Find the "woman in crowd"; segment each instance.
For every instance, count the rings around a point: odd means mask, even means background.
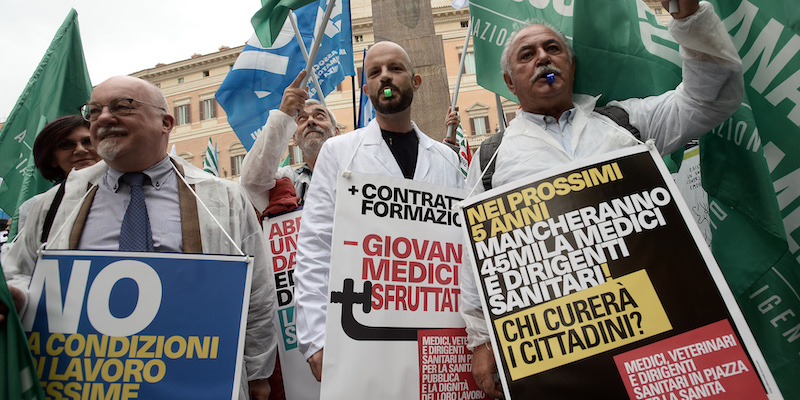
[[[55,185],[62,183],[73,169],[81,169],[95,164],[100,158],[90,141],[89,122],[78,115],[71,115],[56,119],[45,126],[38,135],[35,140],[33,148],[33,155],[35,164],[44,178],[53,181]],[[19,206],[19,220],[17,232],[21,231],[25,224],[28,210],[37,197],[33,197]],[[63,195],[63,184],[60,188],[61,195],[55,196],[58,202]]]

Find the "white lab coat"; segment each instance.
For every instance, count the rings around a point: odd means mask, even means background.
[[[251,201],[259,212],[263,212],[269,204],[269,194],[276,184],[276,178],[289,177],[294,184],[297,191],[297,195],[302,197],[303,193],[299,190],[302,183],[307,183],[310,179],[307,173],[299,174],[289,166],[279,168],[286,147],[297,129],[297,125],[293,118],[280,110],[271,110],[265,128],[255,141],[242,162],[242,170],[239,182],[244,188]]]
[[[653,139],[658,150],[664,155],[679,149],[690,140],[708,132],[735,112],[742,102],[744,89],[741,61],[729,35],[710,3],[701,2],[699,10],[693,15],[684,19],[671,21],[669,31],[681,46],[680,53],[683,59],[683,81],[676,89],[663,94],[642,99],[638,98],[609,102],[628,111],[630,124],[640,130],[642,141]],[[639,144],[631,133],[608,118],[593,111],[597,98],[577,94],[573,99],[575,113],[572,122],[571,154],[539,125],[521,115],[512,120],[497,151],[495,171],[492,180],[493,188],[569,162]],[[488,331],[473,274],[471,260],[467,258],[461,272],[461,312],[467,326],[469,349],[489,341]],[[479,162],[473,162],[468,171],[467,188],[475,195],[484,191]],[[479,159],[480,148],[473,158]]]
[[[247,399],[247,381],[266,378],[271,375],[274,367],[277,348],[273,315],[277,306],[275,295],[274,281],[269,274],[266,242],[252,206],[240,186],[232,182],[217,178],[187,163],[182,158],[172,158],[183,167],[187,182],[194,187],[198,195],[244,253],[253,256],[253,276],[246,330],[244,363],[242,373],[242,383],[239,400]],[[3,261],[6,278],[10,283],[26,292],[34,266],[44,219],[55,195],[56,187],[44,193],[31,207],[27,227],[17,238],[14,245]],[[93,166],[69,173],[65,194],[53,223],[48,242],[48,249],[69,249],[69,235],[77,216],[77,210],[88,187],[100,181],[109,167],[102,161]],[[198,202],[198,214],[203,252],[210,254],[239,254],[214,221]]]
[[[317,159],[311,184],[306,200],[298,241],[297,264],[294,275],[298,342],[300,351],[307,359],[324,347],[326,315],[334,212],[338,172],[346,170],[398,178],[404,177],[400,168],[382,136],[377,120],[372,120],[367,127],[326,140]],[[414,129],[419,139],[418,152],[414,180],[438,184],[443,186],[464,188],[464,179],[458,167],[458,155],[446,145],[437,142],[422,133],[414,123]]]

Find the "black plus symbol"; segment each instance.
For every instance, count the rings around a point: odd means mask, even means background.
[[[353,185],[350,189],[347,190],[352,194],[350,195],[354,195],[360,191]]]

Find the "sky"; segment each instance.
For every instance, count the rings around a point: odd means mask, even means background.
[[[249,20],[261,5],[259,0],[190,1],[184,0],[38,0],[32,1],[0,0],[0,122],[5,121],[71,8],[77,11],[85,59],[92,84],[97,85],[109,77],[129,74],[153,67],[158,63],[168,64],[190,58],[194,53],[207,54],[218,51],[221,46],[236,47],[244,44],[254,32]]]

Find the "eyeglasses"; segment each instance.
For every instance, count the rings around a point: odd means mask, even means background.
[[[59,143],[55,146],[57,150],[70,151],[74,151],[79,142],[83,148],[89,148],[93,147],[89,136],[87,136],[78,141],[65,140]]]
[[[96,121],[102,113],[103,108],[107,106],[112,115],[119,117],[124,116],[128,116],[137,108],[133,107],[133,102],[135,102],[154,107],[166,112],[164,108],[160,106],[137,100],[130,98],[120,98],[111,101],[109,104],[105,105],[98,103],[89,103],[84,105],[79,108],[81,114],[84,119],[90,122]]]

